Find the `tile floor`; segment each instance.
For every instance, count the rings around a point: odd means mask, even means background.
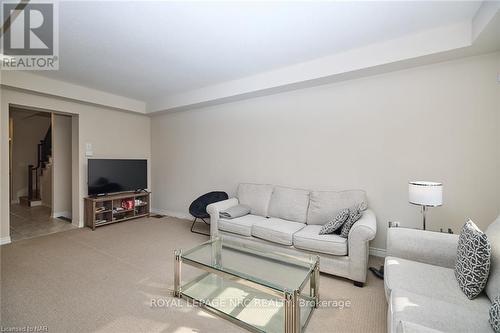
[[[14,241],[31,238],[76,228],[69,222],[59,219],[51,217],[51,209],[44,206],[28,207],[17,204],[10,205],[10,226],[11,240]]]

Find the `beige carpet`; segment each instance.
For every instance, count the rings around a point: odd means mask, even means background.
[[[239,327],[207,313],[196,307],[190,307],[183,301],[172,306],[152,307],[152,302],[173,300],[168,294],[173,284],[173,249],[178,248],[187,249],[207,239],[207,237],[190,233],[188,221],[171,218],[152,218],[125,222],[100,228],[93,232],[87,228],[68,231],[16,242],[8,245],[1,246],[1,327],[47,326],[50,332],[244,332]],[[331,300],[350,300],[350,308],[318,308],[313,314],[306,331],[311,332],[386,332],[386,305],[382,281],[374,278],[370,272],[367,284],[364,288],[355,288],[350,281],[325,275],[321,275],[320,290],[321,298]],[[380,258],[371,258],[371,264],[379,266],[382,262]]]

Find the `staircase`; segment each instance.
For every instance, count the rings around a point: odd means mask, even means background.
[[[52,143],[51,126],[49,126],[44,138],[37,146],[37,165],[28,165],[28,196],[23,196],[19,198],[20,204],[31,207],[34,206],[39,206],[42,204],[41,193],[41,178],[48,170],[52,163]]]

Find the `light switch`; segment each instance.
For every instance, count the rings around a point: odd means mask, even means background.
[[[86,143],[86,150],[85,155],[88,157],[93,156],[92,144],[90,143]]]

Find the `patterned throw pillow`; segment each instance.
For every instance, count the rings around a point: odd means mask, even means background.
[[[345,223],[345,222],[349,216],[349,209],[343,209],[338,212],[338,213],[333,220],[330,221],[323,225],[319,232],[320,235],[329,234],[335,233],[333,232],[337,230]]]
[[[348,238],[349,232],[352,227],[356,221],[357,222],[362,216],[362,209],[363,207],[359,204],[357,204],[349,208],[349,216],[346,221],[342,227],[341,231],[340,236],[344,238]]]
[[[457,258],[454,273],[460,287],[466,296],[470,299],[475,298],[484,288],[488,278],[490,266],[491,248],[487,236],[469,219],[464,225],[460,234],[457,249]]]
[[[494,301],[491,305],[489,313],[489,322],[493,329],[496,333],[500,333],[500,295],[496,297],[495,297]]]

